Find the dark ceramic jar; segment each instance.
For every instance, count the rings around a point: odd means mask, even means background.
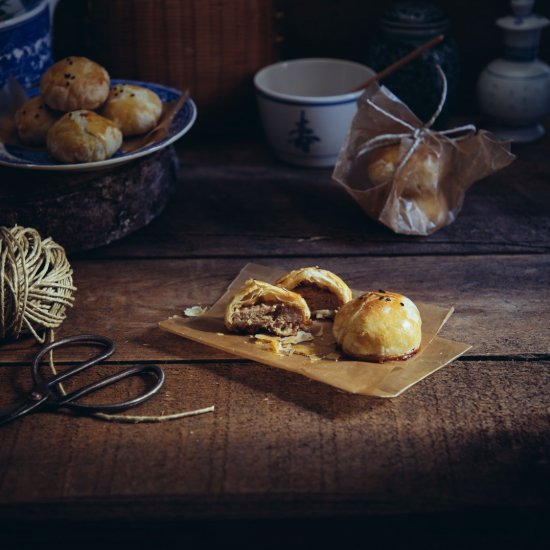
[[[443,34],[446,39],[385,79],[381,82],[404,102],[424,122],[428,121],[438,106],[442,91],[441,78],[436,68],[436,63],[441,66],[447,78],[448,90],[446,105],[435,126],[441,126],[452,104],[459,76],[459,60],[458,49],[454,41],[445,36],[449,23],[446,13],[439,7],[427,2],[410,0],[393,3],[384,13],[379,23],[379,31],[370,45],[367,63],[377,72],[387,67],[436,35]]]

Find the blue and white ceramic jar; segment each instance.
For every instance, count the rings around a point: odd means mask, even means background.
[[[378,72],[382,70],[437,35],[443,34],[446,38],[433,48],[423,53],[420,57],[396,71],[381,82],[386,86],[400,99],[424,122],[430,119],[436,110],[441,98],[443,83],[435,65],[441,65],[447,79],[448,89],[446,106],[435,125],[440,126],[452,105],[459,76],[459,58],[458,49],[454,41],[446,36],[449,25],[447,14],[443,9],[429,2],[405,0],[394,3],[385,11],[379,23],[379,32],[369,46],[368,65]]]
[[[37,85],[43,73],[52,64],[51,45],[51,11],[53,2],[46,0],[0,0],[0,89],[7,82],[8,78],[13,77],[25,88],[30,88]]]
[[[550,113],[550,67],[537,57],[541,31],[550,21],[544,17],[530,13],[535,0],[511,0],[514,15],[498,19],[496,24],[504,30],[504,56],[493,61],[483,70],[478,81],[477,92],[480,110],[488,119],[486,126],[500,138],[520,143],[534,141],[546,133],[539,120]]]

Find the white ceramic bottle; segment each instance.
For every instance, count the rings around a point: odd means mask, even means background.
[[[504,17],[497,20],[496,24],[504,30],[504,57],[492,61],[481,73],[477,86],[477,93],[480,110],[488,119],[486,127],[500,138],[520,142],[529,142],[540,138],[545,132],[540,120],[550,113],[550,67],[537,57],[541,31],[550,21],[544,17],[532,13],[534,0],[510,0],[514,15]]]

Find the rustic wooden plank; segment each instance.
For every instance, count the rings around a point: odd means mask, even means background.
[[[307,516],[383,513],[412,513],[467,509],[471,507],[543,506],[548,493],[548,465],[550,458],[549,415],[547,404],[550,362],[502,361],[457,361],[451,368],[441,370],[394,401],[349,395],[293,374],[254,364],[166,365],[167,385],[163,394],[138,409],[145,414],[156,414],[215,404],[215,413],[164,424],[117,424],[48,413],[30,416],[3,427],[0,451],[0,508],[3,519],[23,519],[38,513],[42,519],[50,517],[101,519],[168,519],[198,517],[291,517],[307,510]],[[1,367],[0,387],[19,385],[23,372],[16,367]],[[105,392],[103,400],[127,393],[110,389]]]
[[[540,180],[531,185],[528,193],[521,183],[504,182],[496,176],[474,186],[467,195],[463,211],[455,223],[428,237],[414,237],[397,235],[368,218],[353,200],[325,174],[299,179],[291,172],[260,174],[256,169],[240,170],[236,173],[226,169],[213,169],[204,174],[190,173],[177,190],[176,195],[162,216],[149,227],[124,240],[98,252],[96,256],[163,256],[192,257],[246,255],[251,251],[266,256],[304,255],[304,249],[312,250],[318,255],[383,254],[499,253],[548,251],[550,228],[549,210],[550,196],[546,181]]]
[[[319,263],[319,258],[281,259],[258,258],[256,263],[286,269],[318,264],[341,275],[352,287],[366,290],[382,288],[397,290],[413,299],[446,307],[454,306],[457,310],[440,334],[444,337],[473,344],[469,354],[476,356],[498,355],[507,357],[550,353],[548,330],[550,323],[550,256],[542,255],[496,256],[433,257],[327,258]],[[119,344],[115,360],[124,361],[147,360],[210,360],[231,357],[225,354],[159,330],[157,323],[193,305],[210,305],[218,298],[248,260],[234,259],[168,260],[113,260],[75,261],[76,303],[58,334],[93,333],[109,335]],[[2,363],[28,361],[35,349],[27,339],[3,345],[0,357]]]
[[[331,180],[331,171],[326,169],[298,169],[279,164],[269,165],[254,163],[252,158],[262,158],[262,150],[257,144],[249,159],[242,153],[236,158],[243,164],[204,163],[200,153],[181,149],[182,167],[176,193],[163,214],[148,227],[109,247],[96,251],[95,257],[198,257],[223,256],[300,256],[306,253],[320,256],[343,255],[453,254],[476,253],[522,253],[547,252],[550,248],[550,164],[544,161],[550,143],[545,146],[535,145],[517,150],[518,159],[507,168],[476,184],[467,192],[463,210],[454,223],[428,237],[400,236],[371,220],[339,185]],[[230,151],[220,159],[231,160]]]

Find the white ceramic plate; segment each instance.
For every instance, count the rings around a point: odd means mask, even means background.
[[[163,140],[128,153],[118,152],[112,157],[106,160],[86,163],[64,164],[57,162],[44,150],[39,151],[20,148],[0,142],[0,165],[16,168],[35,170],[76,172],[74,171],[87,171],[116,166],[150,154],[166,147],[188,132],[194,123],[197,115],[197,110],[193,101],[189,97],[183,106],[173,119],[167,136]],[[148,82],[121,80],[112,80],[111,85],[124,84],[134,84],[146,87],[157,93],[163,102],[176,100],[183,95],[179,90]],[[37,95],[38,90],[29,92],[29,96]]]

